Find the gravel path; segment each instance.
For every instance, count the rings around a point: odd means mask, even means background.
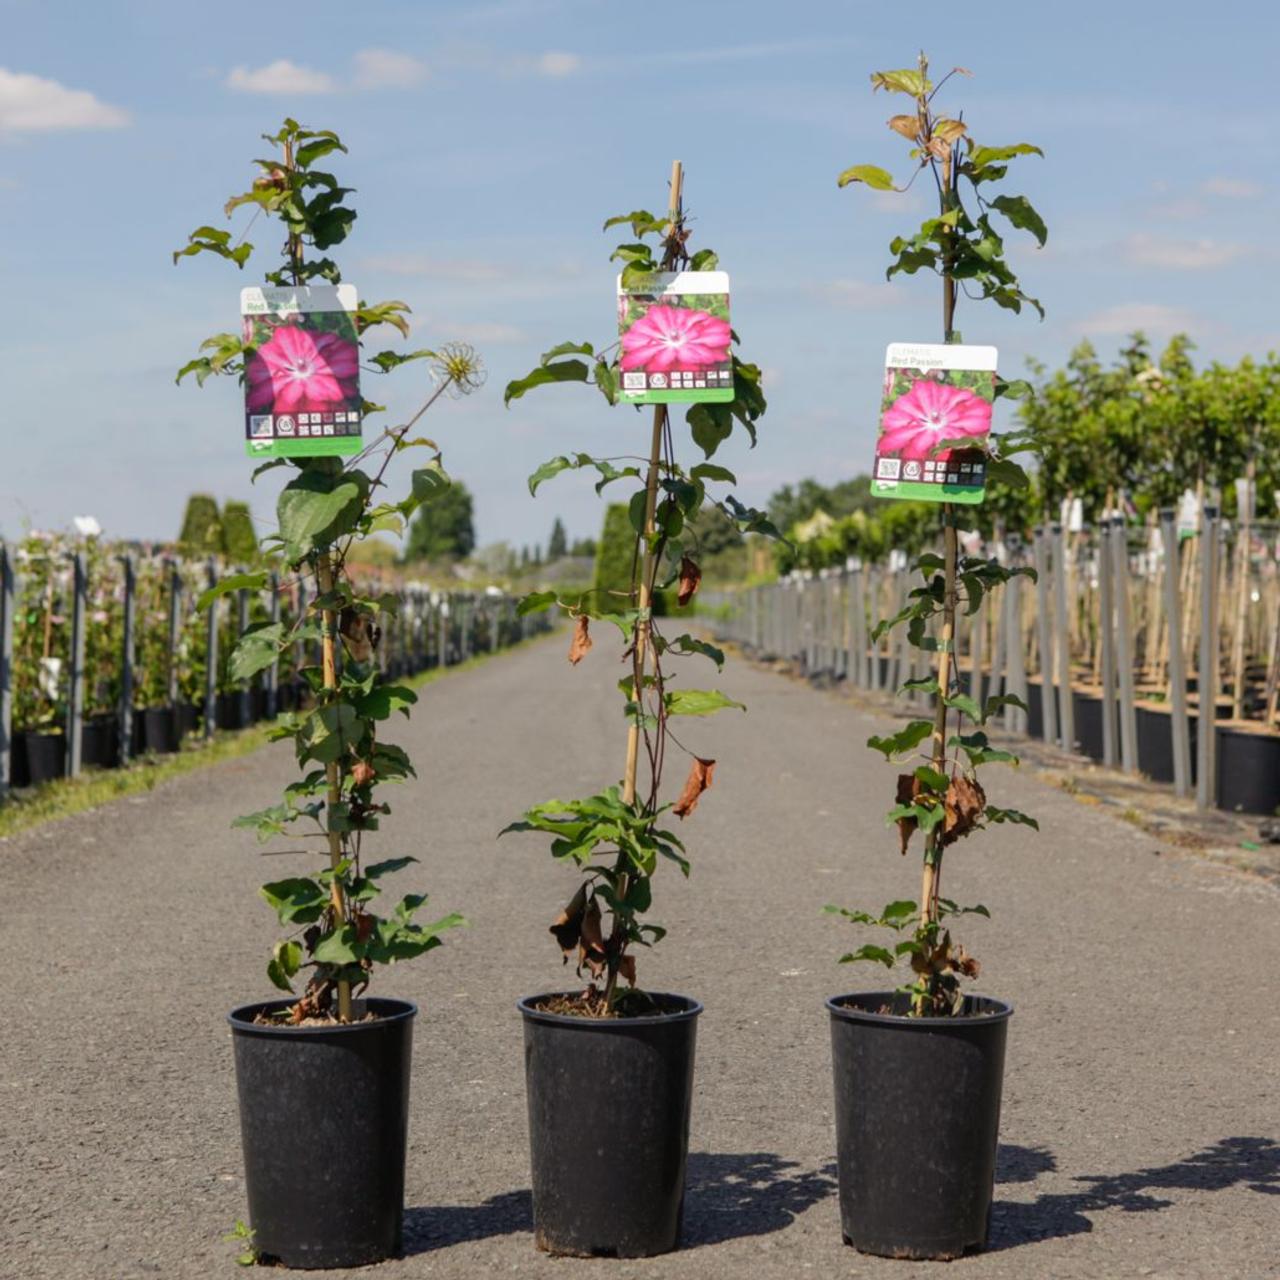
[[[938,1275],[939,1267],[864,1258],[841,1244],[834,1184],[826,995],[875,981],[832,962],[856,932],[819,914],[825,901],[871,906],[917,892],[917,862],[901,860],[880,823],[894,772],[862,747],[884,723],[845,701],[736,662],[718,684],[750,705],[683,732],[687,746],[720,759],[715,787],[685,826],[695,867],[690,881],[660,872],[655,915],[671,936],[640,964],[643,983],[703,999],[684,1251],[648,1262],[573,1262],[540,1256],[532,1249],[518,995],[566,982],[547,925],[576,882],[535,836],[493,837],[528,802],[607,784],[621,765],[623,728],[613,687],[618,671],[603,643],[574,671],[553,639],[432,685],[400,739],[414,753],[423,781],[401,794],[381,850],[419,855],[424,864],[399,877],[405,890],[428,887],[438,909],[463,908],[474,924],[439,951],[386,977],[379,990],[420,1002],[408,1170],[407,1255],[375,1272],[388,1280],[425,1276],[757,1277]],[[964,927],[963,939],[984,962],[983,988],[1013,1001],[992,1251],[949,1265],[961,1277],[1272,1277],[1280,1275],[1280,1006],[1276,999],[1278,890],[1260,879],[1177,853],[1023,772],[992,779],[992,794],[1040,816],[1044,836],[1004,830],[949,855],[946,891],[960,901],[985,901],[994,918]],[[224,1012],[267,991],[262,965],[275,928],[255,886],[307,864],[292,855],[264,859],[250,835],[227,828],[234,814],[270,803],[292,769],[288,748],[274,747],[0,844],[4,922],[0,937],[7,1006],[0,1043],[0,1275],[36,1279],[232,1276],[232,1247],[219,1239],[244,1208],[230,1044]]]

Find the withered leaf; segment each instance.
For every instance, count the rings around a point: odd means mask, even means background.
[[[339,616],[339,631],[348,656],[356,663],[366,664],[372,661],[380,636],[380,630],[372,621],[370,615],[345,607]]]
[[[920,132],[920,124],[919,117],[914,114],[903,114],[894,116],[887,121],[888,125],[891,129],[910,140],[915,140]]]
[[[554,935],[567,963],[568,957],[578,946],[582,927],[582,920],[586,905],[587,887],[585,881],[578,889],[569,903],[557,917],[549,930]]]
[[[682,793],[673,808],[673,812],[682,819],[693,812],[702,793],[711,787],[716,761],[694,756]]]
[[[594,977],[598,977],[605,967],[606,959],[600,907],[597,899],[593,894],[581,918],[581,933],[579,945],[579,973],[584,962]]]
[[[575,666],[593,646],[589,633],[589,617],[585,614],[579,614],[575,621],[575,627],[568,654],[568,661]]]
[[[920,780],[912,773],[898,775],[896,797],[897,805],[905,805],[914,803],[921,789]],[[917,828],[918,824],[916,817],[898,818],[897,823],[900,839],[900,852],[905,856],[911,838]]]
[[[950,845],[976,828],[985,810],[985,793],[976,779],[957,776],[950,781],[944,800],[944,814],[943,827],[940,843],[944,847]]]
[[[619,975],[627,982],[629,986],[634,988],[636,984],[636,961],[633,955],[627,954],[620,959],[618,967]]]
[[[351,777],[355,786],[363,786],[373,781],[375,775],[375,771],[372,765],[366,761],[356,761],[351,770]]]
[[[371,914],[361,911],[354,914],[357,940],[360,943],[366,942],[373,933],[375,923],[375,919]]]
[[[680,606],[687,605],[697,590],[701,580],[702,572],[698,564],[685,555],[681,561],[677,601]]]
[[[934,137],[930,141],[927,147],[928,152],[938,159],[943,160],[949,156],[950,150],[950,145],[944,138],[938,137]]]

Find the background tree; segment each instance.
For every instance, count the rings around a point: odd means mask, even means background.
[[[547,548],[547,561],[551,563],[565,556],[568,550],[568,543],[565,529],[560,517],[555,517]]]
[[[597,541],[592,538],[582,538],[574,540],[570,548],[570,554],[575,557],[595,557],[597,549]]]
[[[185,553],[196,556],[221,553],[223,544],[222,524],[216,499],[210,494],[193,494],[188,498],[178,542]]]
[[[620,598],[630,593],[636,542],[636,535],[631,523],[627,504],[611,503],[606,509],[601,536],[596,553],[593,588],[596,593],[609,593]],[[602,601],[606,601],[611,597],[601,594]]]
[[[452,560],[463,559],[471,554],[476,544],[472,495],[462,482],[456,480],[431,504],[421,507],[409,531],[404,557],[407,562],[426,560]]]
[[[253,523],[249,505],[243,501],[228,500],[223,508],[222,519],[222,550],[227,559],[234,564],[249,565],[258,559],[258,541]]]

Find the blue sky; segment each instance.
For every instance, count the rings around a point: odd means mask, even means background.
[[[835,176],[851,163],[877,163],[906,176],[902,142],[883,125],[904,100],[870,93],[871,70],[910,65],[923,42],[938,70],[960,63],[975,74],[944,95],[981,143],[1036,142],[1046,151],[1011,171],[1051,228],[1045,251],[1019,236],[1013,262],[1048,320],[964,305],[957,320],[967,340],[998,344],[1005,376],[1018,376],[1029,354],[1054,365],[1085,335],[1109,355],[1127,330],[1190,331],[1206,360],[1280,348],[1280,322],[1270,309],[1275,273],[1275,7],[1261,3],[989,3],[964,10],[936,2],[652,0],[639,8],[605,0],[313,3],[286,21],[284,5],[244,7],[151,0],[2,2],[0,13],[0,263],[8,299],[0,353],[8,395],[0,428],[0,534],[95,515],[112,535],[171,538],[191,490],[249,499],[264,522],[274,505],[275,472],[251,488],[234,382],[174,385],[173,373],[206,334],[236,327],[239,290],[272,254],[272,235],[249,234],[259,248],[245,273],[211,258],[172,267],[169,254],[251,176],[247,163],[285,114],[340,132],[352,153],[333,167],[357,192],[358,222],[342,253],[343,274],[368,298],[403,297],[415,309],[415,346],[465,337],[484,353],[491,375],[481,395],[434,409],[428,432],[444,446],[446,466],[475,492],[480,541],[543,542],[557,513],[575,537],[597,532],[601,508],[586,481],[563,476],[530,500],[524,478],[544,459],[562,451],[640,452],[647,420],[580,387],[544,389],[504,411],[500,389],[560,339],[611,341],[613,273],[605,215],[663,204],[671,159],[683,160],[695,246],[716,248],[733,282],[734,321],[745,355],[763,365],[770,407],[756,451],[735,440],[723,453],[744,499],[762,503],[777,485],[811,475],[831,482],[868,468],[880,369],[888,340],[937,340],[939,287],[932,276],[884,281],[888,240],[925,216],[924,198],[836,189]],[[422,388],[406,369],[380,386],[394,415],[414,408]]]

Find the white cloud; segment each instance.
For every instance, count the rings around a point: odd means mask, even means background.
[[[1138,233],[1128,238],[1125,244],[1128,257],[1137,265],[1177,270],[1199,270],[1224,266],[1244,253],[1245,246],[1206,239],[1183,240],[1151,236],[1145,233]]]
[[[392,274],[417,276],[474,283],[498,280],[508,273],[500,264],[474,260],[458,260],[440,259],[418,252],[367,256],[361,263],[363,268]]]
[[[1248,199],[1257,197],[1263,192],[1260,185],[1252,181],[1221,176],[1215,176],[1202,183],[1202,190],[1207,194],[1232,199]]]
[[[227,87],[240,92],[289,95],[324,94],[334,92],[337,86],[332,77],[325,73],[301,66],[287,59],[279,59],[258,69],[251,69],[241,66],[233,68],[226,80]]]
[[[868,282],[847,278],[837,278],[813,287],[813,292],[827,301],[836,305],[857,309],[869,309],[902,304],[905,300],[903,293],[887,282]]]
[[[102,102],[89,91],[70,89],[55,81],[28,73],[12,72],[0,66],[0,134],[12,134],[121,127],[129,122],[127,111]]]
[[[410,55],[387,49],[371,48],[359,51],[354,56],[355,70],[354,87],[359,90],[372,90],[392,88],[411,88],[426,79],[428,72],[424,64]]]
[[[1073,327],[1080,333],[1092,335],[1123,335],[1139,329],[1151,334],[1167,334],[1193,328],[1193,318],[1187,310],[1154,303],[1128,303],[1109,307],[1078,323]]]
[[[549,51],[542,54],[536,61],[536,70],[542,75],[555,78],[560,78],[573,74],[581,68],[581,59],[577,54],[561,51]]]

